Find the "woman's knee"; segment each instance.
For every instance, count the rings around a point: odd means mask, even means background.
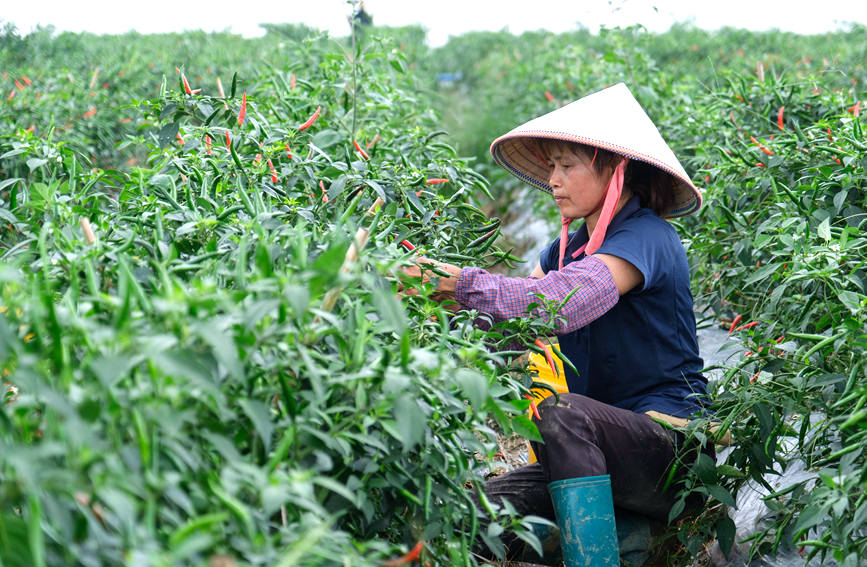
[[[594,402],[589,398],[576,394],[565,393],[558,396],[550,396],[538,404],[539,418],[537,422],[541,435],[545,438],[547,432],[562,430],[566,426],[572,433],[592,432],[594,426],[591,414],[588,410],[589,403]]]

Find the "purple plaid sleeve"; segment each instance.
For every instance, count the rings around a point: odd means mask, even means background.
[[[527,315],[529,304],[539,302],[538,293],[550,301],[561,303],[576,287],[577,289],[558,312],[566,320],[560,323],[558,334],[566,334],[584,326],[602,315],[617,303],[619,296],[612,274],[602,261],[590,255],[583,260],[572,262],[561,270],[551,270],[542,279],[524,278],[509,278],[477,268],[463,268],[456,287],[455,298],[464,308],[477,310],[490,315],[496,322]],[[531,311],[533,315],[547,318],[547,312],[540,306]]]

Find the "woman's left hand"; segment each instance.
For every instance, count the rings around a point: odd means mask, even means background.
[[[412,278],[421,278],[424,284],[434,282],[436,287],[429,297],[438,302],[455,300],[455,288],[461,272],[461,268],[454,265],[440,262],[424,257],[414,258],[415,265],[400,268],[406,276]],[[418,290],[400,285],[399,290],[402,295],[418,295]]]

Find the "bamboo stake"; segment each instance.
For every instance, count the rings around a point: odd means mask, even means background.
[[[350,271],[357,260],[360,252],[364,247],[369,239],[371,232],[363,226],[358,228],[353,241],[350,245],[347,251],[342,265],[340,271],[346,273]],[[327,292],[322,305],[322,310],[329,311],[333,308],[342,289],[342,286],[338,285]],[[377,209],[384,205],[384,200],[379,196],[364,216],[370,217],[374,215]]]
[[[98,65],[94,70],[89,84],[89,90],[93,90],[96,84],[97,79],[101,69]]]
[[[224,109],[228,110],[228,106],[226,101],[225,100],[225,95],[222,83],[219,77],[217,77],[216,80],[219,95],[224,101],[223,100]]]
[[[94,244],[95,240],[95,236],[89,221],[86,217],[81,217],[79,223],[84,235],[87,242],[90,245]]]

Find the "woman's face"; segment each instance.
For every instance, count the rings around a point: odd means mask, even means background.
[[[572,152],[568,147],[556,146],[548,151],[547,160],[550,169],[548,183],[552,190],[553,196],[562,216],[566,218],[586,218],[594,212],[598,213],[611,172],[606,167],[600,175],[591,165],[591,159],[580,153]]]

